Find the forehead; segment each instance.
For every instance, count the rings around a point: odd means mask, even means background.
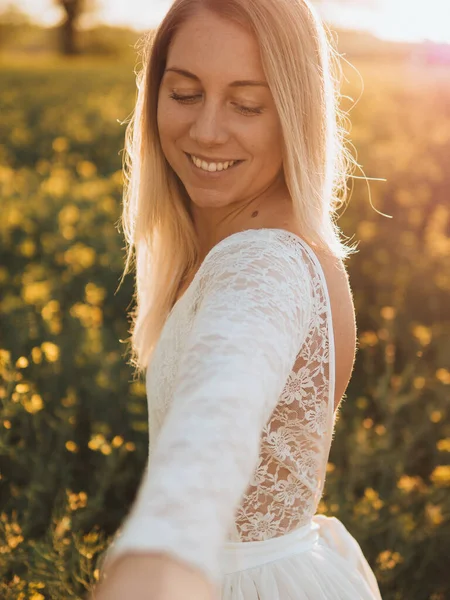
[[[261,61],[258,41],[252,33],[240,25],[208,11],[203,10],[182,24],[174,36],[168,51],[167,62],[167,69],[175,65],[195,73],[201,80],[215,76],[225,80],[254,79],[265,79],[264,73]]]

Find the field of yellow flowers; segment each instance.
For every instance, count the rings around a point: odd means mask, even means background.
[[[131,113],[135,96],[133,65],[78,61],[41,64],[30,59],[29,64],[0,64],[0,398],[2,405],[0,424],[0,597],[4,600],[64,600],[85,598],[99,574],[97,561],[129,509],[146,462],[148,447],[147,409],[143,382],[133,380],[126,354],[133,281],[129,275],[118,290],[124,263],[124,242],[116,226],[121,210],[123,123]],[[450,185],[450,77],[443,67],[372,63],[357,65],[365,85],[353,70],[348,70],[345,95],[358,102],[351,112],[351,138],[366,176],[388,181],[353,180],[351,199],[339,222],[346,236],[360,241],[359,250],[347,263],[356,306],[359,346],[354,373],[340,412],[320,512],[339,517],[358,540],[376,574],[384,600],[444,600],[450,596],[447,562],[450,555],[449,508],[450,464],[449,388],[450,380],[449,241]]]

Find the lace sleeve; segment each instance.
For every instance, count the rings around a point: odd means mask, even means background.
[[[274,238],[256,237],[250,240],[238,240],[213,250],[207,257],[199,287],[197,310],[182,356],[172,402],[144,475],[134,507],[124,524],[122,537],[116,540],[105,563],[126,552],[164,551],[200,570],[213,581],[218,582],[220,551],[240,500],[257,465],[262,430],[274,409],[302,344],[306,338],[311,317],[312,291],[309,273],[298,251]]]

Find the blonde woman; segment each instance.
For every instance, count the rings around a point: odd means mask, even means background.
[[[355,250],[344,245],[334,219],[339,193],[344,194],[350,160],[344,147],[333,47],[316,13],[307,0],[176,0],[158,29],[145,39],[136,108],[128,130],[123,226],[130,248],[125,272],[136,249],[137,308],[132,327],[133,364],[146,375],[150,438],[149,459],[134,505],[107,552],[95,598],[99,600],[370,600],[381,598],[375,577],[356,540],[338,519],[315,513],[322,494],[337,410],[349,382],[355,358],[356,332],[352,295],[343,261]]]

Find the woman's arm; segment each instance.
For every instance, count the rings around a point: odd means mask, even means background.
[[[103,581],[99,582],[93,593],[87,600],[219,600],[218,596],[210,583],[199,570],[190,567],[163,553],[135,554],[130,553],[117,559],[112,573],[105,572]]]

